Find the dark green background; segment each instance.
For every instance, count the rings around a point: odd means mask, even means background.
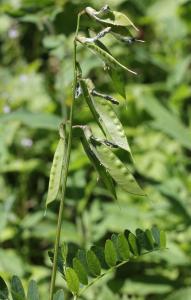
[[[0,3],[0,146],[0,274],[8,281],[11,275],[16,274],[22,278],[25,285],[31,277],[38,281],[42,299],[46,299],[50,277],[50,263],[46,252],[54,242],[58,205],[54,203],[43,218],[51,162],[58,139],[58,123],[66,116],[71,102],[72,90],[72,47],[77,13],[87,5],[98,9],[107,3],[112,8],[126,13],[140,29],[139,36],[145,43],[138,43],[130,46],[118,43],[110,36],[104,39],[114,56],[127,66],[139,72],[137,77],[127,74],[126,88],[127,102],[115,93],[110,79],[104,71],[102,62],[88,51],[79,46],[78,58],[82,65],[84,74],[92,78],[98,90],[112,95],[119,99],[120,105],[118,112],[125,129],[135,160],[134,174],[148,195],[148,198],[133,197],[118,189],[119,205],[111,200],[85,155],[78,140],[74,139],[68,183],[67,198],[64,214],[62,241],[73,242],[88,247],[95,243],[100,243],[113,232],[119,232],[127,228],[134,230],[138,227],[147,228],[155,224],[167,232],[168,250],[146,256],[139,261],[128,264],[105,278],[103,282],[90,288],[84,299],[110,300],[191,300],[191,247],[191,172],[191,105],[190,67],[191,63],[191,0],[148,0],[110,1],[48,0],[6,0]],[[82,124],[90,123],[95,127],[90,113],[80,100],[76,102],[75,123]],[[93,22],[84,19],[83,24],[84,28],[93,26]],[[58,286],[65,288],[62,279],[58,276]],[[66,292],[66,299],[70,299]]]

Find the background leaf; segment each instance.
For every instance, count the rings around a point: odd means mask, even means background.
[[[15,275],[14,275],[11,280],[11,292],[13,300],[23,300],[27,299],[25,298],[25,294],[23,286],[21,281],[19,277]]]
[[[38,300],[40,299],[38,289],[37,283],[33,280],[32,279],[29,283],[27,296],[27,300]]]
[[[0,278],[0,299],[8,299],[9,291],[8,293],[8,288],[5,282],[1,276]]]
[[[58,290],[55,294],[53,299],[56,300],[64,300],[64,294],[63,290]]]
[[[184,288],[177,291],[173,293],[165,299],[168,300],[180,300],[182,299],[189,300],[191,290],[188,286],[188,288]]]

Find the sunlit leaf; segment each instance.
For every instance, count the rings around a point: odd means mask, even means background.
[[[73,294],[78,294],[79,290],[79,281],[78,277],[76,273],[73,269],[68,267],[67,269],[66,267],[65,274],[66,280],[68,287]]]
[[[165,232],[161,230],[160,233],[160,248],[166,248],[166,236]]]
[[[111,240],[107,240],[105,244],[105,250],[104,248],[105,256],[105,260],[107,264],[111,267],[115,266],[117,261],[117,255],[113,242]]]

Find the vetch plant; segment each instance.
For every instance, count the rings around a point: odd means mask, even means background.
[[[130,260],[155,250],[166,248],[165,233],[154,226],[151,230],[145,230],[137,229],[135,234],[126,229],[123,233],[112,234],[111,238],[106,240],[104,247],[93,246],[88,250],[78,249],[75,254],[70,253],[70,248],[65,244],[60,245],[60,238],[68,172],[73,137],[80,140],[88,157],[98,173],[101,180],[110,193],[113,199],[117,199],[115,189],[117,185],[128,193],[140,196],[146,195],[135,179],[127,163],[121,160],[121,153],[125,154],[129,161],[133,162],[133,158],[124,129],[113,107],[120,103],[110,95],[99,93],[90,78],[84,78],[83,73],[77,55],[77,46],[81,45],[91,51],[103,61],[105,70],[112,79],[114,87],[119,94],[125,98],[125,91],[124,72],[128,72],[133,76],[137,73],[120,63],[100,40],[106,35],[111,34],[120,41],[129,44],[142,41],[132,36],[132,32],[139,30],[125,14],[111,10],[106,4],[99,12],[90,7],[88,7],[78,14],[76,31],[74,39],[73,60],[74,75],[73,84],[73,99],[71,104],[69,120],[64,120],[59,129],[60,138],[55,152],[51,169],[46,207],[55,200],[59,200],[60,204],[54,249],[48,253],[52,264],[52,268],[49,300],[59,300],[64,299],[64,293],[62,289],[55,293],[55,285],[57,270],[61,274],[73,296],[73,299],[78,299],[84,291],[110,271],[116,269]],[[74,107],[78,104],[80,97],[83,96],[95,121],[100,129],[100,137],[96,137],[91,128],[87,125],[73,124]],[[21,281],[17,276],[13,276],[11,283],[11,294],[13,300],[39,300],[37,285],[34,281],[30,281],[26,297]],[[93,36],[83,36],[79,34],[80,20],[83,15],[88,15],[91,20],[103,28]],[[4,280],[0,277],[0,299],[9,299],[9,292]]]

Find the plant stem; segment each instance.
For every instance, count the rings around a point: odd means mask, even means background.
[[[82,12],[78,14],[76,31],[74,39],[73,58],[73,68],[74,72],[73,85],[73,93],[72,102],[70,110],[69,125],[68,134],[67,149],[65,163],[63,174],[62,190],[60,203],[58,219],[57,225],[55,242],[54,247],[54,254],[52,271],[51,275],[50,292],[49,300],[53,300],[53,297],[55,285],[57,269],[58,256],[58,252],[60,239],[62,220],[64,206],[66,187],[67,179],[68,175],[68,171],[70,159],[71,148],[72,136],[73,112],[74,108],[75,94],[77,83],[77,65],[76,67],[77,62],[76,58],[77,54],[76,47],[77,49],[76,41],[76,37],[79,31],[80,17],[82,15],[83,11]]]

